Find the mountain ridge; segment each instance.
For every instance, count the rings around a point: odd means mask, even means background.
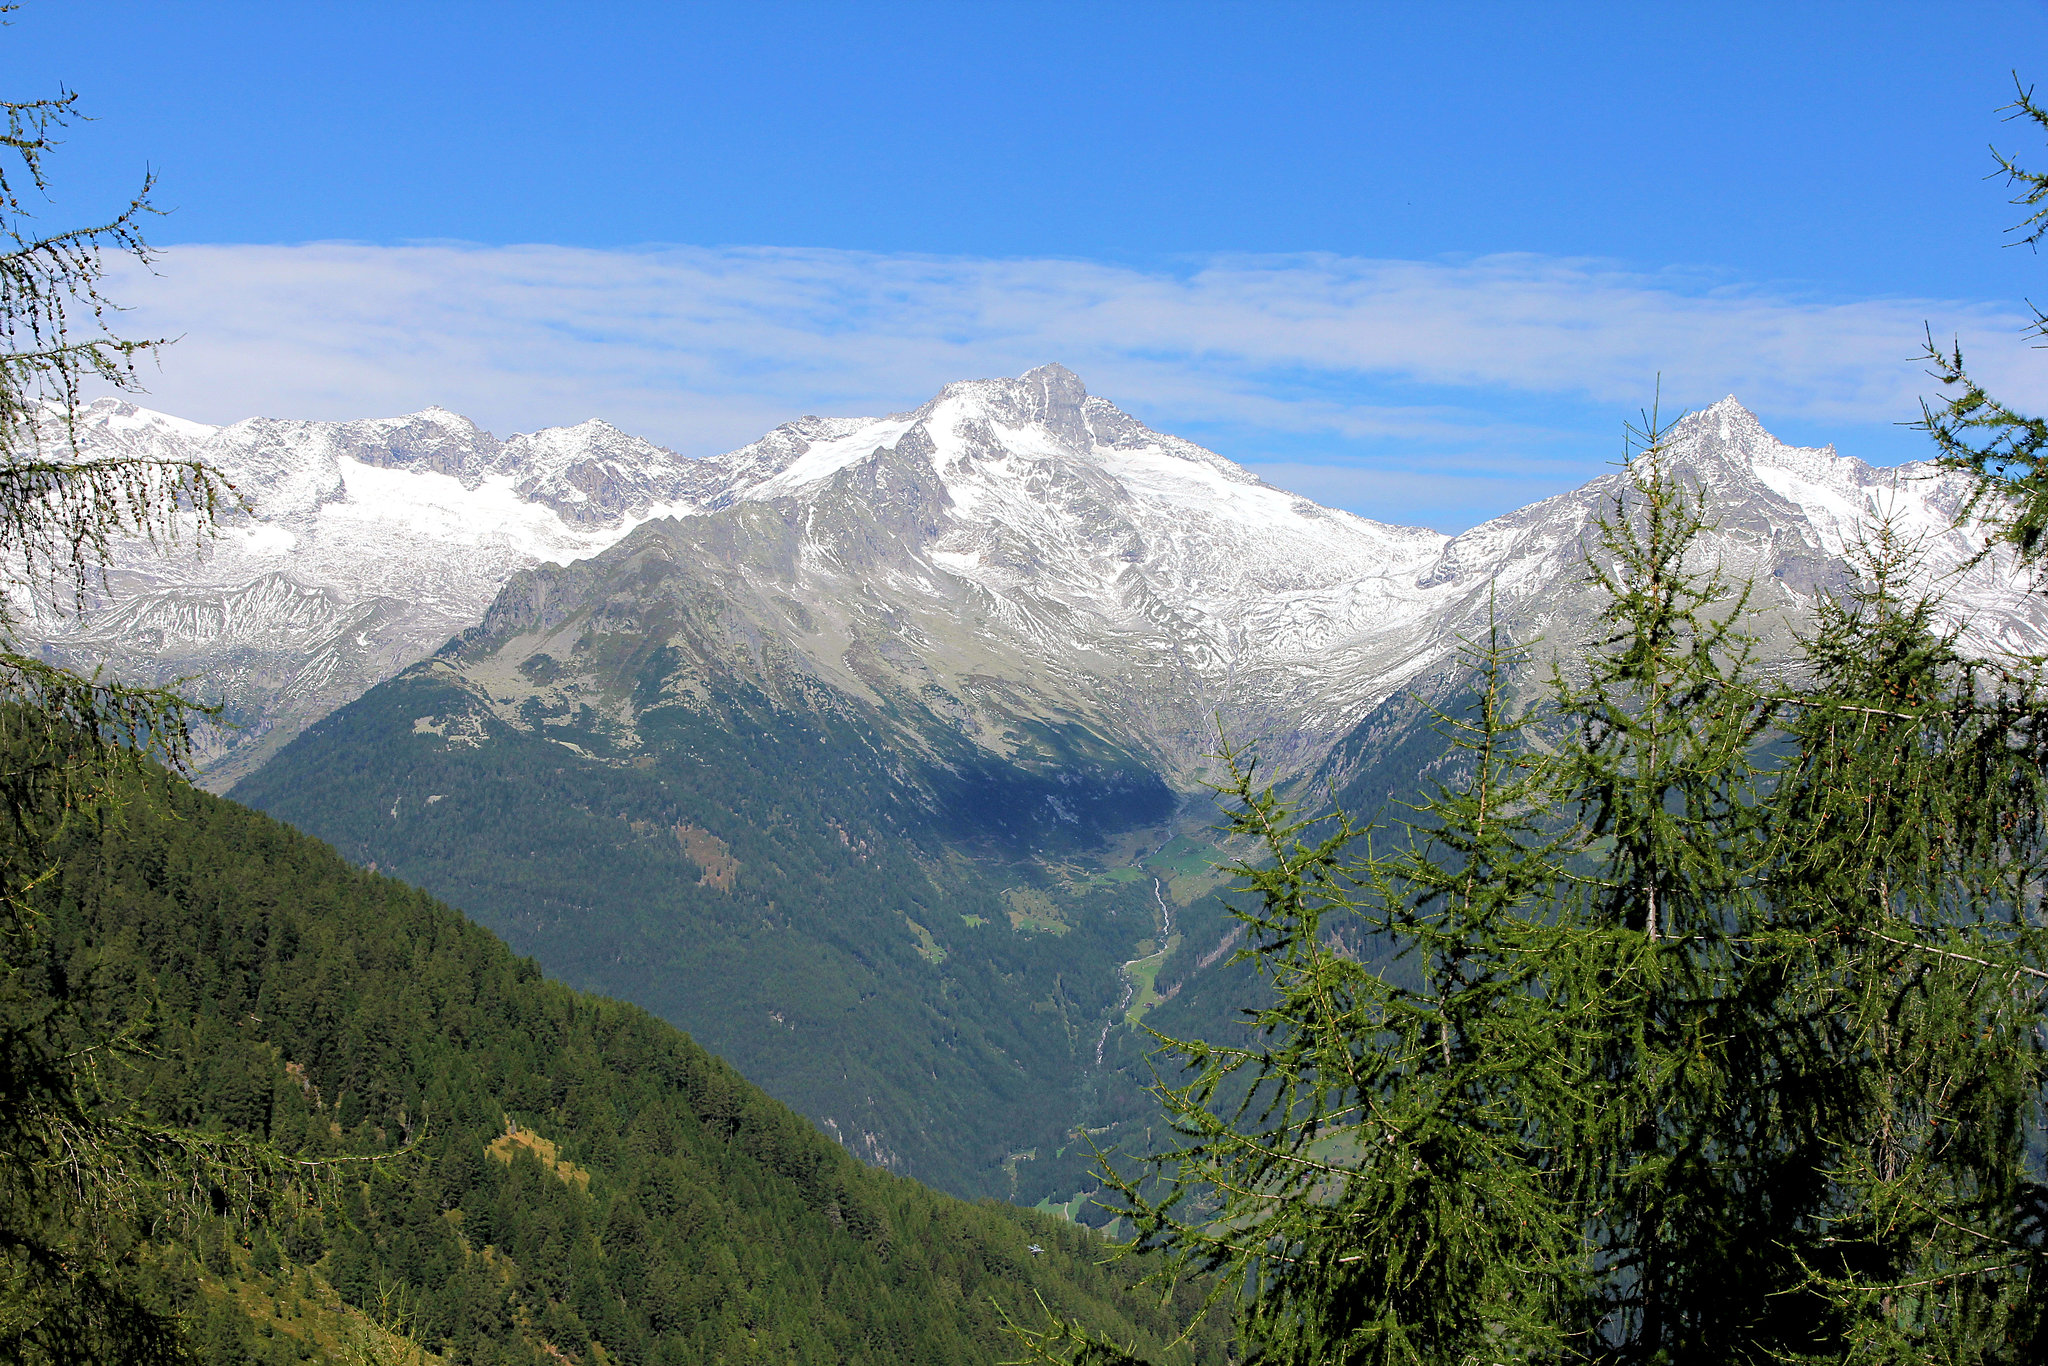
[[[108,593],[80,616],[40,603],[30,633],[58,659],[102,659],[157,680],[206,674],[239,730],[212,731],[200,760],[211,785],[227,787],[312,720],[476,625],[519,572],[591,559],[653,522],[708,520],[693,555],[731,567],[766,596],[844,609],[805,653],[812,670],[855,693],[872,695],[892,652],[929,655],[967,617],[990,645],[955,639],[974,676],[1035,699],[1028,709],[1087,715],[1121,745],[1148,753],[1183,789],[1199,781],[1218,716],[1233,733],[1258,737],[1289,771],[1313,770],[1330,743],[1401,685],[1439,663],[1480,618],[1482,597],[1507,607],[1524,631],[1555,615],[1525,601],[1569,579],[1594,510],[1619,478],[1612,474],[1454,535],[1357,518],[1274,487],[1219,454],[1143,426],[1056,364],[1010,379],[953,382],[920,407],[882,418],[799,418],[724,456],[688,460],[596,420],[500,439],[445,409],[340,424],[254,419],[216,428],[101,399],[79,424],[87,450],[211,459],[252,497],[254,516],[232,516],[207,555],[123,545]],[[1678,422],[1671,443],[1679,461],[1735,514],[1720,548],[1792,612],[1832,582],[1855,522],[1888,496],[1951,569],[1977,549],[1951,524],[1963,497],[1958,477],[1919,464],[1881,472],[1832,450],[1785,447],[1731,396]],[[1992,564],[1965,580],[1963,614],[2000,617],[1985,637],[2013,649],[2046,638]],[[776,564],[748,564],[745,536],[722,524],[748,504],[783,509]],[[1005,729],[1008,713],[983,714],[963,682],[934,678],[949,708],[989,735]],[[311,639],[308,610],[324,594],[323,633]],[[880,648],[880,662],[849,665],[847,649]],[[232,636],[206,630],[211,614],[242,623]]]
[[[1179,1362],[1226,1360],[1224,1324],[1196,1324],[1201,1287],[1139,1288],[1140,1265],[1082,1231],[1028,1211],[962,1203],[865,1166],[690,1039],[629,1004],[572,993],[448,907],[268,818],[152,770],[120,782],[123,821],[74,823],[52,851],[39,934],[16,989],[59,1046],[91,1054],[117,1038],[129,1060],[103,1068],[94,1085],[154,1121],[269,1142],[314,1168],[348,1163],[327,1201],[264,1193],[264,1178],[172,1221],[129,1222],[116,1201],[99,1233],[145,1268],[145,1303],[187,1307],[204,1360],[259,1365],[359,1356],[339,1350],[337,1327],[392,1324],[395,1299],[422,1358],[467,1363],[660,1362],[759,1359],[861,1363],[1006,1361],[1017,1349],[1006,1322],[1055,1309]]]
[[[1085,1183],[1072,1130],[1141,1122],[1137,1019],[1217,946],[1201,780],[1222,726],[1278,780],[1345,792],[1367,811],[1405,794],[1428,755],[1424,702],[1455,692],[1457,644],[1493,622],[1540,654],[1567,651],[1596,628],[1601,604],[1586,577],[1587,532],[1626,483],[1623,470],[1453,538],[1325,510],[1126,418],[1062,371],[963,384],[893,418],[790,423],[729,460],[742,474],[712,508],[649,519],[576,561],[516,569],[473,627],[307,728],[232,793],[461,906],[576,985],[637,1000],[686,1028],[864,1156],[964,1193],[1065,1200]],[[1967,563],[1982,543],[1952,524],[1960,484],[1778,444],[1740,404],[1726,399],[1677,425],[1670,458],[1721,515],[1699,550],[1754,585],[1763,654],[1781,660],[1816,594],[1851,573],[1842,556],[1870,510],[1892,507],[1932,542],[1938,569]],[[2027,642],[2046,639],[2042,611],[1990,561],[1958,580],[1971,629]],[[733,861],[712,886],[681,831]],[[1133,964],[1148,964],[1162,990],[1140,994]]]

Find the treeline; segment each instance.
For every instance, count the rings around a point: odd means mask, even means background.
[[[213,1360],[291,1361],[326,1356],[363,1315],[457,1362],[997,1361],[1012,1353],[1003,1316],[1038,1317],[1038,1300],[1116,1337],[1160,1349],[1192,1312],[1185,1291],[1163,1306],[1084,1229],[993,1203],[966,1204],[864,1166],[681,1034],[638,1009],[556,986],[490,935],[411,887],[351,867],[324,846],[271,820],[158,775],[122,792],[120,820],[67,832],[39,894],[42,962],[14,977],[43,987],[12,1010],[62,1031],[65,1050],[102,1049],[103,1103],[185,1131],[247,1137],[323,1166],[309,1191],[140,1224],[120,1234],[156,1301],[181,1310]],[[1221,1359],[1212,1337],[1179,1358]]]
[[[699,707],[656,706],[640,714],[641,747],[625,759],[592,759],[554,742],[563,738],[598,752],[605,740],[578,722],[524,732],[497,719],[441,668],[421,668],[381,686],[317,724],[234,790],[233,796],[332,843],[347,856],[423,887],[476,917],[568,984],[632,1000],[679,1025],[767,1090],[837,1130],[853,1149],[957,1194],[1037,1199],[1063,1180],[1026,1163],[1020,1174],[1044,1187],[1013,1188],[1001,1164],[1010,1152],[1058,1147],[1084,1111],[1076,1089],[1100,1028],[1122,991],[1117,967],[1152,930],[1150,884],[1061,885],[1036,863],[956,841],[895,769],[922,760],[889,752],[866,722],[830,710],[782,711],[751,686],[733,685]],[[1013,930],[1007,890],[1028,885],[1058,903],[1065,933]],[[735,862],[728,885],[710,885],[676,833],[679,826],[707,832]],[[474,715],[482,743],[450,743],[417,721]],[[667,651],[651,650],[647,670],[670,668]]]

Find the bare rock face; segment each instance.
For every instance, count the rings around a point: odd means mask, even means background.
[[[223,724],[203,729],[198,758],[204,781],[223,790],[309,724],[472,627],[510,576],[537,563],[588,556],[652,516],[694,509],[702,474],[699,465],[598,422],[500,440],[441,408],[393,419],[329,423],[252,419],[218,429],[102,399],[84,412],[79,432],[85,453],[204,460],[226,474],[253,510],[224,517],[218,536],[202,544],[120,546],[107,589],[77,613],[70,602],[36,602],[27,634],[48,656],[87,668],[103,663],[132,678],[184,685],[195,696],[224,706]]]
[[[1235,741],[1257,743],[1263,776],[1386,799],[1435,758],[1423,697],[1458,687],[1457,646],[1495,620],[1517,641],[1567,656],[1596,629],[1600,603],[1584,581],[1590,532],[1624,486],[1621,472],[1453,537],[1336,512],[1269,485],[1209,450],[1147,428],[1050,365],[1017,378],[954,383],[916,410],[874,419],[801,418],[724,457],[685,461],[594,423],[501,441],[444,412],[364,424],[246,423],[219,430],[107,405],[89,415],[89,440],[211,459],[253,494],[256,508],[199,556],[126,546],[104,602],[40,619],[52,653],[159,679],[191,674],[242,728],[210,736],[208,781],[475,915],[565,980],[655,1009],[872,1160],[970,1194],[1066,1200],[1085,1179],[1072,1131],[1104,1122],[1094,1099],[1141,1077],[1129,965],[1180,972],[1163,991],[1231,970],[1213,880],[1177,876],[1163,855],[1210,822],[1195,801],[1220,721]],[[1894,472],[1776,442],[1732,398],[1688,419],[1673,441],[1679,472],[1711,497],[1720,523],[1696,554],[1754,587],[1766,652],[1781,660],[1817,594],[1848,581],[1854,539],[1881,512],[1927,540],[1930,573],[1960,566],[1982,542],[1952,526],[1962,484],[1918,466]],[[1952,585],[1952,604],[1980,643],[2040,649],[2048,633],[2036,602],[1988,563]]]
[[[1622,485],[1620,472],[1452,537],[1332,511],[1267,484],[1210,450],[1146,428],[1053,364],[1015,378],[954,383],[917,410],[878,419],[801,418],[724,457],[690,461],[596,421],[501,440],[444,410],[348,424],[251,420],[216,429],[102,399],[82,422],[86,449],[206,459],[233,479],[254,505],[204,548],[123,546],[108,591],[79,615],[41,603],[31,633],[52,657],[158,680],[189,678],[228,714],[201,754],[207,783],[224,789],[317,718],[436,650],[509,720],[531,699],[595,706],[629,737],[637,695],[596,646],[599,639],[655,630],[686,662],[667,686],[686,693],[720,670],[845,699],[892,719],[901,743],[933,752],[963,743],[1027,767],[1048,728],[1077,727],[1185,789],[1202,773],[1218,724],[1260,747],[1277,774],[1312,770],[1375,706],[1438,670],[1493,611],[1515,638],[1569,646],[1590,631],[1597,606],[1581,580],[1589,531]],[[1879,470],[1833,452],[1783,446],[1731,397],[1685,419],[1673,438],[1676,467],[1711,497],[1719,523],[1699,552],[1755,584],[1769,651],[1782,651],[1815,595],[1844,582],[1855,540],[1882,513],[1924,541],[1931,573],[1947,573],[1983,543],[1953,523],[1965,486],[1925,465]],[[1951,584],[1951,607],[1981,645],[2048,649],[2048,617],[1995,560]]]

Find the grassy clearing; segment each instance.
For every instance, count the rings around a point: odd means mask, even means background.
[[[1043,892],[1036,888],[1010,888],[1004,895],[1009,904],[1008,917],[1013,931],[1065,935],[1070,929],[1059,907]]]
[[[704,830],[687,824],[674,826],[674,832],[685,854],[702,872],[700,883],[728,893],[732,892],[741,864],[731,854],[726,842]]]
[[[1146,869],[1161,879],[1165,896],[1178,906],[1185,907],[1232,880],[1233,875],[1228,869],[1230,854],[1218,846],[1183,836],[1175,839],[1147,861]]]
[[[199,1291],[205,1299],[230,1303],[253,1323],[259,1338],[292,1340],[301,1359],[401,1363],[405,1366],[441,1366],[446,1359],[411,1342],[365,1312],[344,1302],[331,1284],[308,1268],[289,1265],[267,1274],[253,1270],[248,1250],[231,1249],[235,1265],[232,1279],[201,1273]],[[388,1321],[404,1321],[409,1305],[389,1291],[381,1297]]]
[[[1078,892],[1084,892],[1125,885],[1139,881],[1147,875],[1136,867],[1117,867],[1099,872],[1087,872],[1077,867],[1067,866],[1056,870],[1065,887]]]
[[[1163,1000],[1156,988],[1157,975],[1165,960],[1180,944],[1182,936],[1175,934],[1169,938],[1163,950],[1125,966],[1134,988],[1132,1000],[1125,1017],[1129,1024],[1136,1026],[1148,1010]]]
[[[936,942],[928,929],[906,916],[905,921],[917,938],[916,953],[927,962],[935,965],[943,962],[947,956],[946,950]]]
[[[524,1148],[535,1156],[544,1170],[552,1171],[565,1184],[587,1192],[590,1182],[590,1173],[559,1157],[557,1145],[529,1130],[520,1129],[508,1121],[508,1131],[486,1146],[487,1154],[510,1166],[516,1149]]]
[[[1077,1214],[1087,1205],[1087,1193],[1077,1193],[1066,1201],[1054,1203],[1049,1196],[1043,1198],[1031,1208],[1037,1211],[1054,1215],[1071,1222],[1075,1221]]]
[[[986,917],[962,913],[961,918],[968,929],[978,928],[989,923]]]
[[[1018,1180],[1018,1166],[1020,1162],[1034,1161],[1038,1158],[1036,1147],[1008,1153],[1000,1165],[1008,1177],[1013,1197]]]
[[[1178,836],[1146,860],[1146,866],[1169,879],[1210,874],[1218,862],[1224,860],[1224,852],[1215,845],[1185,836]]]
[[[1231,874],[1219,869],[1206,873],[1171,879],[1165,883],[1165,895],[1177,906],[1186,907],[1210,892],[1233,881]]]

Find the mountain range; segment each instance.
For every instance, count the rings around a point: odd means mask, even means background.
[[[1256,748],[1268,775],[1376,801],[1412,783],[1427,722],[1412,698],[1456,687],[1456,645],[1492,619],[1541,654],[1585,640],[1599,606],[1583,580],[1589,533],[1625,482],[1617,472],[1453,537],[1322,508],[1195,444],[1146,428],[1054,364],[1015,378],[954,383],[920,408],[880,419],[799,418],[730,455],[690,461],[595,422],[500,441],[448,412],[351,423],[246,422],[214,429],[102,400],[83,419],[85,449],[207,459],[251,499],[201,550],[123,545],[105,592],[75,615],[48,604],[32,624],[52,656],[159,679],[197,675],[232,725],[209,733],[205,780],[463,908],[569,982],[635,1000],[685,1028],[866,1159],[969,1193],[1058,1202],[1085,1184],[1076,1128],[1135,1124],[1136,1018],[1220,959],[1203,782],[1221,731]],[[1957,623],[1983,648],[2048,649],[2048,618],[1973,528],[1956,524],[1966,485],[1926,465],[1879,470],[1831,450],[1784,446],[1732,397],[1681,420],[1669,441],[1675,467],[1710,499],[1718,524],[1698,551],[1752,586],[1766,659],[1780,659],[1816,595],[1848,582],[1852,549],[1879,517],[1916,542]]]
[[[124,544],[109,591],[82,612],[43,610],[35,632],[50,652],[166,679],[199,676],[234,728],[213,733],[201,768],[223,789],[312,721],[478,624],[519,570],[585,561],[638,530],[745,600],[744,615],[793,650],[820,682],[861,699],[918,696],[982,748],[1011,757],[1036,723],[1078,721],[1185,784],[1212,747],[1217,722],[1268,742],[1270,762],[1303,768],[1474,625],[1490,597],[1525,630],[1556,619],[1590,519],[1616,489],[1617,474],[1453,536],[1339,513],[1269,485],[1214,452],[1146,428],[1052,364],[1015,379],[956,383],[917,410],[880,419],[801,418],[726,456],[691,461],[597,421],[500,440],[446,410],[340,424],[257,419],[211,428],[103,398],[80,422],[85,452],[204,460],[230,477],[251,504],[202,547]],[[1673,440],[1680,465],[1713,494],[1722,520],[1715,546],[1735,576],[1757,579],[1767,607],[1794,608],[1837,579],[1844,549],[1883,507],[1928,543],[1930,565],[1947,572],[1977,548],[1953,523],[1965,485],[1924,465],[1878,470],[1832,451],[1784,447],[1731,397],[1680,422]],[[1994,565],[1950,590],[1958,612],[2013,649],[2038,641],[2038,624]]]

